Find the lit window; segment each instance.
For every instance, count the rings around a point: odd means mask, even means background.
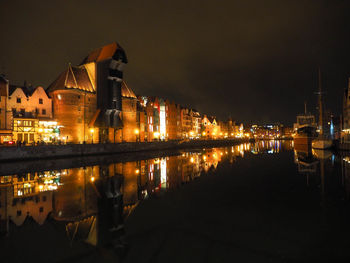
[[[39,104],[43,104],[43,99],[41,98],[39,98]]]
[[[58,93],[57,97],[60,101],[62,98],[63,97],[59,94]]]

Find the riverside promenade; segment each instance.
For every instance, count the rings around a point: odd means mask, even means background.
[[[23,147],[11,146],[6,146],[0,147],[0,162],[22,160],[38,160],[56,158],[61,158],[81,156],[87,156],[111,154],[130,153],[137,152],[150,151],[175,150],[193,148],[220,147],[219,146],[235,145],[233,144],[248,142],[248,139],[236,139],[210,140],[173,141],[147,142],[110,143],[92,144],[78,144],[56,145],[21,146]]]

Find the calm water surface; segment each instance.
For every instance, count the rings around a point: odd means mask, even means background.
[[[132,155],[128,158],[115,156],[83,160],[84,167],[74,167],[71,162],[58,160],[53,163],[55,170],[47,169],[48,163],[14,163],[1,166],[1,172],[19,169],[20,173],[0,176],[0,262],[229,262],[235,261],[244,262],[350,262],[349,236],[350,208],[349,204],[350,182],[350,158],[328,152],[317,152],[306,149],[294,149],[292,141],[263,141],[258,143],[244,144],[231,147],[194,150],[164,154],[148,154],[149,157]]]

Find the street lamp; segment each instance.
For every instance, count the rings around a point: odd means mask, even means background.
[[[92,128],[90,129],[91,137],[91,142],[93,145],[93,139],[94,129]]]
[[[138,141],[139,129],[135,129],[134,132],[136,136],[136,143]]]

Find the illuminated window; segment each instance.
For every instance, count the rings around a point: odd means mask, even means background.
[[[21,98],[17,98],[16,102],[17,100],[17,103],[21,103]]]
[[[39,104],[43,104],[43,99],[41,98],[39,98]]]
[[[63,97],[59,94],[58,93],[57,97],[60,101],[62,98]]]

